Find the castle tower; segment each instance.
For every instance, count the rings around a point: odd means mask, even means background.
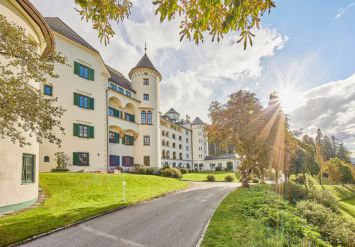
[[[139,128],[139,135],[136,141],[138,145],[135,145],[135,163],[155,167],[161,167],[160,123],[160,117],[159,113],[160,109],[160,83],[162,76],[152,63],[146,53],[145,53],[136,66],[129,71],[129,76],[132,82],[132,86],[136,91],[136,96],[139,101],[140,99],[138,120]]]

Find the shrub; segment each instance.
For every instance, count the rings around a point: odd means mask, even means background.
[[[62,171],[68,171],[67,166],[70,165],[70,159],[68,155],[67,155],[63,152],[57,152],[55,154],[54,153],[57,164],[57,166],[56,168],[52,170],[64,172]]]
[[[296,183],[304,185],[303,184],[305,183],[305,179],[304,179],[303,175],[299,175],[299,177],[298,175],[295,181]]]
[[[222,171],[222,167],[215,167],[215,171]]]
[[[146,174],[147,172],[147,171],[146,167],[138,167],[134,169],[134,173],[139,174]]]
[[[334,246],[353,246],[353,243],[355,243],[355,224],[351,222],[348,222],[339,215],[333,212],[328,208],[314,201],[306,200],[308,201],[301,201],[297,203],[297,208],[302,216],[307,220],[307,222],[317,228],[322,237],[332,244]]]
[[[54,168],[50,171],[53,172],[67,172],[70,170],[66,168]]]
[[[235,171],[235,176],[237,180],[240,180],[241,179],[241,175],[239,171],[237,171],[236,173]]]
[[[156,168],[148,167],[150,168],[146,168],[146,174],[149,175],[154,175],[157,169]]]
[[[209,174],[206,178],[207,178],[207,181],[211,182],[215,182],[216,179],[214,175],[213,174]]]
[[[330,192],[324,189],[320,190],[317,190],[313,188],[309,190],[309,198],[314,200],[323,205],[330,208],[331,209],[335,212],[338,210],[338,203],[334,197],[332,196]]]
[[[188,173],[188,170],[184,168],[181,168],[180,170],[182,174],[184,174]]]
[[[257,178],[252,178],[251,182],[252,181],[254,183],[259,183],[259,179]]]
[[[234,181],[234,177],[230,175],[228,175],[223,179],[228,182],[233,182]]]
[[[297,184],[295,184],[289,181],[279,184],[275,185],[275,191],[280,192],[282,193],[283,197],[293,204],[300,200],[303,200],[308,198],[307,192],[304,186]]]
[[[161,170],[161,176],[175,178],[181,178],[182,176],[180,170],[179,170],[175,168],[165,168]]]

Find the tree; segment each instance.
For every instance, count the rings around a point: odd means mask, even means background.
[[[319,176],[319,182],[322,186],[322,178],[324,170],[325,163],[324,160],[324,148],[323,139],[323,135],[320,129],[318,129],[315,141],[316,159],[320,169]]]
[[[335,157],[333,153],[333,147],[331,141],[331,139],[326,135],[324,135],[323,142],[323,156],[325,161],[331,160],[330,159]]]
[[[332,144],[331,153],[331,158],[335,158],[337,153],[338,147],[338,140],[333,134],[331,137],[331,146]]]
[[[177,17],[181,17],[180,26],[180,32],[181,40],[185,38],[192,40],[197,44],[204,41],[204,33],[206,32],[212,37],[212,41],[222,39],[224,35],[230,32],[240,32],[241,38],[238,42],[243,41],[245,50],[248,43],[252,46],[252,37],[254,37],[252,30],[260,27],[261,18],[266,12],[270,13],[271,9],[276,7],[273,0],[240,0],[226,1],[218,0],[214,1],[198,0],[156,0],[152,3],[157,6],[155,14],[160,16],[160,21],[162,22],[167,19],[169,21]],[[93,23],[93,28],[98,31],[98,36],[106,45],[115,33],[112,28],[110,21],[122,21],[130,16],[133,1],[127,0],[120,1],[116,0],[96,1],[82,0],[75,0],[75,2],[80,8],[78,11],[82,18]]]
[[[65,111],[61,107],[53,106],[57,99],[43,96],[41,91],[35,88],[30,84],[34,82],[42,84],[46,83],[48,78],[56,78],[59,76],[54,73],[54,63],[65,64],[67,59],[55,52],[46,57],[42,56],[37,52],[39,45],[34,41],[28,38],[23,28],[7,21],[6,17],[0,15],[0,49],[1,53],[0,76],[0,138],[8,138],[14,143],[18,142],[22,146],[31,144],[27,136],[35,136],[37,141],[41,142],[45,139],[60,146],[61,140],[51,131],[55,128],[59,128],[60,132],[64,132],[59,119]]]
[[[227,103],[223,105],[218,102],[212,102],[209,110],[210,114],[209,115],[212,121],[211,128],[219,131],[211,135],[211,138],[216,141],[226,145],[231,144],[236,147],[236,152],[239,154],[241,161],[239,168],[242,178],[242,183],[244,187],[248,187],[248,177],[256,166],[258,149],[261,142],[258,142],[258,137],[263,121],[261,113],[262,111],[262,107],[255,94],[245,90],[241,90],[236,93],[231,94]]]
[[[342,141],[339,145],[338,151],[336,157],[343,161],[347,163],[350,163],[350,153],[347,149],[343,144]]]
[[[61,171],[67,170],[67,166],[70,165],[70,159],[68,155],[67,155],[63,152],[57,152],[54,154],[56,158],[57,166],[55,169],[56,170],[63,170]]]

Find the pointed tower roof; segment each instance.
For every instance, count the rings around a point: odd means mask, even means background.
[[[176,109],[170,108],[168,112],[164,113],[167,114],[171,114],[169,113],[181,115],[175,110]]]
[[[198,117],[196,117],[193,121],[192,123],[193,125],[196,124],[204,124],[204,122]]]
[[[130,79],[131,77],[132,72],[136,69],[145,68],[150,69],[156,72],[161,80],[162,78],[161,74],[160,73],[155,67],[149,58],[146,53],[145,53],[136,66],[130,70],[129,75]]]

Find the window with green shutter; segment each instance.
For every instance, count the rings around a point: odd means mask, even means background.
[[[73,135],[76,136],[86,138],[94,138],[94,128],[95,127],[86,125],[78,124],[74,123],[73,126]]]
[[[134,145],[134,138],[133,136],[125,135],[123,139],[122,138],[122,143],[126,145]]]
[[[35,155],[29,154],[23,154],[22,157],[22,183],[34,183],[35,181]]]
[[[74,62],[74,74],[75,74],[83,78],[94,81],[94,69],[88,67],[77,62]]]
[[[73,165],[82,166],[89,166],[89,153],[83,152],[74,152],[73,155]]]
[[[74,92],[74,105],[78,106],[82,108],[94,110],[94,98],[93,98],[79,94]]]
[[[114,132],[110,131],[109,134],[109,143],[119,143],[119,133]]]

